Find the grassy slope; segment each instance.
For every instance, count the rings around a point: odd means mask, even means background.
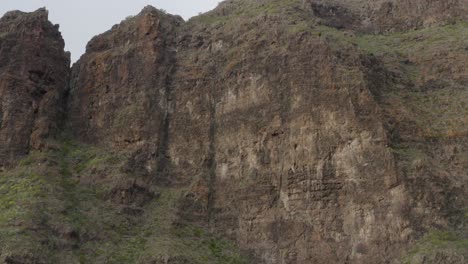
[[[468,47],[468,22],[460,22],[455,24],[405,32],[399,32],[383,35],[352,33],[318,24],[316,20],[310,18],[310,14],[302,10],[302,2],[297,0],[279,1],[260,1],[240,0],[230,4],[224,4],[224,8],[219,9],[191,19],[188,24],[208,24],[215,28],[221,25],[228,28],[234,25],[247,24],[251,21],[263,16],[276,16],[285,22],[280,25],[288,34],[295,35],[305,33],[311,34],[327,42],[333,48],[337,50],[357,48],[366,54],[372,54],[381,60],[386,68],[398,75],[402,80],[393,87],[383,91],[382,100],[384,104],[392,105],[399,104],[398,108],[403,112],[399,114],[409,119],[404,121],[413,123],[417,130],[410,133],[427,139],[436,138],[454,138],[468,136],[468,104],[465,99],[468,95],[468,89],[448,75],[436,89],[423,89],[424,85],[432,78],[436,79],[440,76],[431,76],[431,60],[438,60],[437,54],[446,53],[456,59],[459,54],[466,54]],[[226,66],[226,73],[238,65],[242,47],[238,46],[228,51],[229,62]],[[263,37],[257,35],[257,41]],[[450,63],[449,58],[446,64]]]
[[[444,231],[435,231],[435,230],[428,233],[411,248],[408,253],[404,258],[403,262],[406,264],[417,263],[421,263],[423,258],[432,258],[436,257],[437,254],[446,253],[458,252],[457,260],[460,260],[462,255],[465,260],[468,259],[468,239],[461,234],[460,233]]]
[[[101,185],[88,186],[79,183],[79,175],[99,172],[116,173],[124,157],[88,146],[67,141],[56,142],[56,150],[43,153],[32,153],[14,169],[0,174],[0,261],[6,257],[18,257],[23,261],[29,262],[40,261],[47,263],[146,263],[152,261],[173,258],[181,262],[188,260],[192,263],[245,263],[236,250],[235,245],[198,227],[174,225],[178,200],[183,191],[179,189],[163,188],[159,189],[160,197],[144,206],[142,215],[134,216],[122,212],[123,207],[106,201],[107,186]]]
[[[359,35],[349,34],[330,28],[321,26],[311,30],[317,32],[338,46],[349,45],[356,46],[365,53],[372,54],[381,59],[387,68],[401,74],[412,87],[405,86],[401,87],[396,86],[391,89],[384,91],[384,99],[391,103],[395,99],[402,102],[402,106],[415,116],[414,120],[421,129],[423,137],[458,137],[468,135],[468,104],[465,100],[468,96],[468,89],[462,85],[458,84],[448,76],[446,81],[441,88],[424,90],[420,88],[429,77],[422,74],[423,69],[435,59],[434,54],[445,52],[452,54],[464,54],[468,45],[468,23],[460,22],[456,24],[413,31],[383,35]]]

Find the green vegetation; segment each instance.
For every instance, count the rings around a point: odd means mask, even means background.
[[[424,29],[404,32],[400,32],[383,35],[360,35],[355,39],[355,43],[359,45],[360,48],[376,55],[384,55],[390,53],[400,53],[404,55],[431,56],[434,49],[443,50],[463,49],[468,43],[468,22],[459,22],[456,24],[437,27],[432,27]]]
[[[330,43],[337,50],[347,47],[356,47],[365,53],[372,54],[380,58],[386,67],[399,75],[401,83],[382,91],[384,100],[395,98],[400,102],[408,114],[408,118],[412,119],[421,130],[421,137],[428,138],[449,138],[467,136],[467,125],[468,107],[465,99],[468,95],[468,90],[463,88],[463,84],[458,84],[456,75],[451,76],[446,74],[443,76],[444,82],[433,82],[441,78],[436,71],[432,72],[434,67],[438,67],[438,63],[431,63],[436,59],[433,54],[446,54],[441,57],[464,56],[468,42],[468,22],[459,22],[455,24],[405,32],[400,32],[383,35],[365,34],[351,34],[332,28],[324,26],[317,26],[310,32],[315,32]],[[432,83],[433,87],[426,87]],[[389,100],[390,104],[395,101]]]
[[[448,254],[466,258],[468,258],[468,238],[464,237],[460,234],[450,231],[431,231],[425,235],[422,239],[417,242],[412,249],[410,249],[407,255],[403,261],[405,264],[418,263],[422,263],[418,260],[425,256],[434,256],[439,252],[444,252]]]
[[[403,145],[399,145],[394,147],[393,146],[392,150],[394,153],[400,156],[405,159],[409,160],[420,159],[425,157],[426,155],[424,152],[418,149],[412,148],[408,146]]]
[[[235,16],[239,16],[250,17],[258,15],[268,14],[272,15],[273,14],[278,14],[296,7],[301,3],[297,0],[274,0],[272,1],[258,1],[260,2],[252,1],[246,1],[237,3],[238,7],[233,14]]]
[[[260,15],[277,15],[283,13],[294,15],[298,12],[290,12],[300,6],[301,2],[300,0],[280,0],[258,1],[238,1],[231,3],[222,3],[226,9],[222,15],[218,14],[215,10],[190,19],[190,22],[206,24],[214,24],[226,22],[237,18],[240,21],[246,18],[256,17]]]
[[[315,32],[324,38],[331,39],[331,44],[348,45],[358,46],[361,50],[378,56],[394,58],[396,56],[401,56],[405,57],[412,56],[420,56],[418,57],[432,56],[434,50],[442,51],[445,50],[464,50],[468,45],[468,22],[461,21],[455,24],[443,26],[426,28],[419,30],[400,32],[385,34],[373,34],[351,33],[326,26],[320,25],[313,28],[307,27],[303,27],[303,31],[308,31]]]
[[[426,92],[400,91],[396,92],[402,99],[404,104],[410,109],[413,114],[419,118],[415,119],[416,124],[422,128],[422,136],[426,138],[451,138],[462,137],[468,135],[467,125],[468,107],[465,101],[468,96],[468,90],[449,87],[444,89],[427,91]]]
[[[158,188],[160,196],[140,208],[112,203],[108,199],[112,187],[114,174],[118,174],[120,168],[125,161],[125,155],[114,153],[65,139],[55,142],[55,149],[47,152],[33,152],[19,163],[16,168],[0,174],[0,260],[8,256],[27,258],[30,262],[39,261],[47,263],[148,263],[152,261],[169,257],[188,260],[192,263],[246,263],[236,250],[236,246],[220,237],[195,226],[185,226],[175,225],[178,201],[183,193],[182,189]],[[110,175],[109,183],[98,181],[100,174]],[[125,209],[136,210],[135,214],[125,212]]]
[[[28,251],[33,252],[40,248],[40,244],[35,236],[28,232],[27,227],[34,218],[40,219],[44,217],[43,213],[38,210],[40,206],[40,201],[47,195],[46,192],[51,186],[47,184],[43,178],[36,174],[29,171],[24,171],[13,174],[4,174],[0,175],[0,211],[2,212],[0,216],[0,248],[1,252],[11,252],[20,248],[23,253]]]
[[[78,242],[76,236],[96,228],[103,219],[102,214],[110,214],[109,210],[105,208],[103,201],[98,199],[101,191],[94,187],[88,186],[79,186],[74,166],[81,168],[93,166],[90,153],[96,151],[65,141],[60,143],[58,150],[46,152],[33,152],[19,163],[15,169],[0,174],[0,208],[2,212],[0,216],[0,256],[15,255],[21,256],[30,255],[36,258],[50,261],[54,260],[69,259],[65,256],[74,254],[70,248]],[[52,254],[56,248],[62,248],[60,254]],[[98,211],[100,215],[87,214],[93,210]]]
[[[246,263],[236,250],[236,246],[220,237],[210,233],[198,227],[192,226],[182,226],[174,224],[177,207],[177,202],[182,192],[180,189],[162,189],[160,198],[152,202],[145,207],[145,212],[136,223],[129,222],[119,227],[122,228],[105,244],[96,244],[90,243],[85,246],[88,251],[94,248],[99,248],[99,250],[93,254],[83,257],[87,263],[96,259],[101,259],[106,256],[105,261],[111,263],[148,263],[156,259],[161,259],[168,257],[187,260],[191,263],[228,263],[237,264]]]
[[[252,22],[260,15],[272,15],[281,14],[281,18],[273,21],[276,29],[284,34],[296,35],[306,33],[326,42],[330,47],[338,52],[345,50],[353,50],[377,57],[394,78],[388,82],[395,82],[379,89],[382,105],[395,106],[397,102],[403,122],[413,122],[415,127],[415,136],[426,139],[449,138],[459,138],[468,135],[468,105],[464,99],[468,97],[468,92],[463,81],[463,57],[468,47],[468,22],[459,21],[453,24],[409,31],[384,34],[368,34],[346,31],[318,24],[301,7],[301,1],[237,1],[233,3],[225,3],[219,9],[194,18],[193,25],[202,22],[211,24],[236,19],[223,27],[224,30],[236,32],[242,27],[243,41],[226,51],[225,56],[227,61],[224,71],[225,76],[231,74],[241,67],[243,58],[248,57],[254,43],[259,46],[276,45],[274,54],[265,54],[265,57],[277,55],[287,51],[287,43],[272,43],[267,34],[258,34],[258,27],[251,27]],[[341,72],[336,76],[346,82],[366,82],[358,73],[339,69]],[[447,69],[447,64],[455,57],[460,57],[457,64]],[[267,53],[269,49],[261,49],[252,54]]]

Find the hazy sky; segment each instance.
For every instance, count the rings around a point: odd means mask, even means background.
[[[130,15],[136,15],[145,5],[152,5],[158,8],[166,10],[168,13],[181,15],[185,20],[201,12],[205,12],[214,8],[220,0],[0,0],[0,17],[6,12],[12,10],[33,11],[41,7],[46,7],[49,11],[49,19],[55,24],[60,24],[60,30],[66,42],[66,49],[72,53],[72,61],[75,61],[84,52],[86,44],[93,36],[104,32]]]

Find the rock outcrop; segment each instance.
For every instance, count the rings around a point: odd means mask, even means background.
[[[77,188],[95,188],[100,191],[82,200],[105,204],[106,214],[116,218],[99,220],[95,212],[101,210],[80,201],[78,191],[74,191],[73,204],[82,217],[91,219],[101,225],[126,226],[123,236],[132,237],[128,256],[98,256],[89,249],[93,243],[103,244],[121,231],[97,230],[91,226],[69,229],[67,210],[58,213],[70,235],[62,235],[77,251],[55,247],[61,255],[74,260],[78,251],[89,261],[118,263],[117,259],[147,263],[263,263],[280,264],[333,263],[393,263],[410,262],[464,263],[466,256],[467,167],[468,131],[466,102],[468,78],[466,64],[467,0],[444,1],[426,0],[410,1],[232,0],[223,2],[214,10],[185,22],[180,18],[150,7],[91,40],[85,53],[72,69],[67,99],[63,97],[68,68],[55,64],[63,78],[50,84],[54,101],[46,100],[43,120],[53,128],[59,125],[61,105],[66,102],[65,130],[70,138],[95,147],[101,151],[72,150],[80,144],[63,143],[63,161],[52,155],[48,164],[76,182]],[[244,258],[235,255],[201,229],[223,235],[237,244]],[[19,145],[24,152],[40,147],[47,134],[33,130],[31,144]],[[105,243],[106,252],[120,251],[123,241]],[[200,248],[211,252],[209,256],[191,252],[190,239]],[[42,76],[41,86],[50,79]],[[0,55],[10,57],[14,50]]]
[[[58,30],[58,25],[51,24],[48,20],[48,13],[44,8],[32,13],[25,13],[18,11],[13,11],[6,14],[0,20],[0,157],[0,167],[8,165],[26,154],[32,149],[44,149],[45,139],[54,135],[58,130],[58,125],[63,118],[64,96],[68,83],[70,56],[64,52],[64,42]]]
[[[172,75],[175,70],[175,28],[184,21],[181,18],[167,15],[152,7],[146,7],[138,16],[128,18],[119,25],[115,26],[109,31],[92,39],[87,46],[85,55],[74,65],[71,80],[69,107],[70,125],[78,136],[85,141],[95,143],[99,142],[106,143],[118,148],[124,149],[130,146],[141,145],[165,141],[159,137],[165,137],[164,132],[167,122],[168,110],[171,98],[170,89]]]

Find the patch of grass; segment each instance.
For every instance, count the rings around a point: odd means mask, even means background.
[[[237,246],[233,243],[217,235],[208,232],[201,228],[196,226],[185,225],[172,228],[172,232],[181,240],[193,241],[192,244],[183,243],[187,254],[184,256],[199,261],[196,263],[228,263],[237,264],[248,263],[237,251]]]
[[[164,258],[168,256],[187,260],[191,263],[246,263],[239,254],[235,245],[198,227],[179,226],[175,225],[178,209],[178,202],[183,193],[183,189],[159,188],[160,198],[152,200],[142,208],[129,208],[141,211],[142,215],[133,215],[121,211],[127,206],[114,204],[103,199],[106,186],[98,184],[91,186],[79,183],[78,176],[104,172],[113,172],[124,159],[124,155],[114,154],[70,140],[65,137],[55,142],[56,150],[45,152],[33,152],[15,168],[9,171],[0,173],[0,259],[9,256],[19,256],[50,263],[148,263],[159,257]]]
[[[322,25],[317,26],[313,31],[322,37],[330,40],[329,43],[340,47],[351,45],[359,47],[363,52],[381,57],[387,65],[392,66],[396,64],[401,64],[401,61],[411,57],[417,56],[421,60],[427,60],[431,59],[435,51],[453,51],[457,50],[461,51],[468,46],[468,22],[459,22],[456,24],[429,28],[418,30],[385,34],[351,34],[344,31]],[[408,64],[403,66],[409,69],[411,75],[417,74],[417,69]]]
[[[316,26],[312,21],[306,20],[300,20],[298,21],[288,25],[286,30],[287,30],[288,33],[293,35],[298,34],[302,32],[313,32],[319,37],[321,36],[320,32],[317,32],[316,30]]]
[[[235,19],[242,20],[263,15],[276,15],[284,12],[289,13],[287,12],[293,9],[297,9],[302,2],[298,0],[284,0],[254,1],[245,0],[227,3],[229,2],[222,3],[220,8],[224,10],[222,15],[218,14],[216,10],[194,17],[189,20],[190,23],[217,24],[230,21]],[[288,12],[292,15],[295,15],[295,12]]]
[[[403,101],[409,110],[413,113],[416,124],[421,128],[422,134],[421,136],[425,138],[454,138],[468,136],[468,107],[464,100],[468,97],[468,90],[448,87],[444,89],[425,91],[399,91],[395,92]]]
[[[59,195],[63,189],[55,171],[48,171],[46,168],[51,165],[44,163],[44,154],[38,155],[34,154],[32,155],[40,157],[40,160],[32,159],[24,162],[14,170],[0,174],[0,256],[17,255],[27,256],[30,255],[36,255],[38,259],[53,259],[53,255],[52,251],[56,240],[53,235],[49,235],[45,227],[50,224],[49,217],[65,206],[65,203],[59,199]],[[42,168],[37,169],[33,166],[39,166]],[[50,243],[43,243],[47,241]]]
[[[0,216],[0,225],[10,224],[19,219],[25,214],[27,213],[25,208],[32,205],[38,199],[44,197],[47,190],[46,181],[40,176],[31,171],[20,171],[16,173],[6,174],[0,174],[0,209],[2,213]]]
[[[441,78],[437,72],[432,73],[430,68],[434,68],[429,62],[434,59],[434,54],[444,53],[453,55],[466,53],[465,49],[468,45],[468,22],[459,22],[455,24],[404,32],[391,33],[385,35],[363,34],[350,34],[336,29],[321,25],[313,28],[311,32],[319,34],[321,38],[326,39],[332,48],[339,49],[354,46],[360,49],[363,53],[372,54],[381,59],[385,67],[397,75],[401,83],[383,91],[382,99],[393,97],[398,99],[409,114],[408,118],[415,122],[419,129],[420,137],[429,139],[436,138],[458,138],[468,136],[468,118],[468,108],[465,100],[468,96],[468,91],[463,89],[463,85],[456,82],[457,75],[444,77],[444,83],[437,83],[435,88],[424,88],[432,78]]]
[[[33,155],[30,155],[20,161],[19,164],[19,166],[27,166],[31,165],[34,161],[33,157],[31,156]]]
[[[400,53],[406,55],[414,53],[430,55],[432,48],[443,49],[450,49],[454,47],[461,48],[465,47],[468,42],[468,23],[459,21],[457,24],[437,27],[432,27],[424,29],[411,31],[393,33],[384,35],[358,35],[355,39],[355,43],[359,45],[360,48],[376,55],[382,55],[390,53]]]
[[[450,231],[443,231],[435,230],[427,233],[422,239],[418,241],[415,245],[408,253],[404,259],[403,263],[419,263],[416,259],[426,256],[434,255],[438,252],[450,252],[457,255],[462,256],[466,259],[468,256],[468,238],[462,234],[460,234]]]
[[[193,23],[209,24],[213,24],[225,22],[229,20],[231,18],[227,16],[218,16],[210,14],[202,14],[202,15],[191,18],[189,21]]]
[[[405,158],[406,159],[412,159],[423,158],[425,155],[426,154],[422,151],[418,149],[403,145],[397,145],[392,148],[393,153],[394,153]]]

